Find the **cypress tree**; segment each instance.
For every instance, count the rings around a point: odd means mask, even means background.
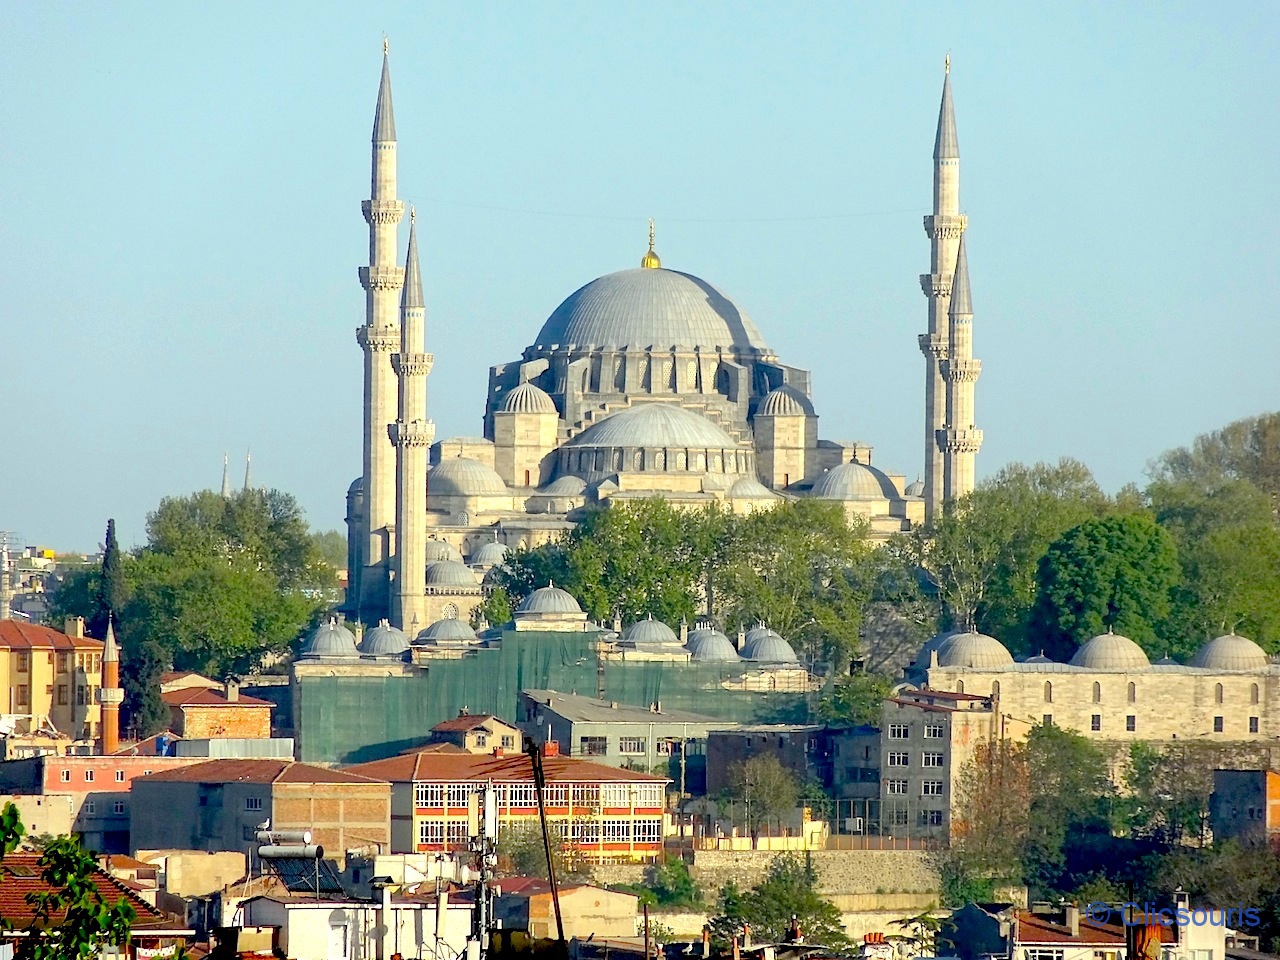
[[[126,590],[121,556],[116,536],[114,519],[109,519],[107,527],[95,609],[88,625],[89,635],[99,639],[104,638],[109,617],[113,617],[119,624],[125,600]]]

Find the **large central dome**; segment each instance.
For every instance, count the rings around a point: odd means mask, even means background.
[[[759,332],[750,317],[720,291],[702,279],[679,271],[640,268],[615,272],[593,280],[568,297],[545,322],[531,350],[541,352],[575,345],[579,347],[629,347],[633,349],[683,347],[720,348],[746,352],[769,352]]]

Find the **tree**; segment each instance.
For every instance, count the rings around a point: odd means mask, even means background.
[[[839,675],[832,679],[824,689],[817,706],[817,715],[823,722],[859,725],[866,724],[876,725],[880,720],[883,700],[890,695],[891,683],[886,677],[865,673],[858,673],[850,675]]]
[[[102,561],[97,584],[96,608],[87,623],[88,635],[100,639],[105,637],[109,617],[118,619],[124,608],[127,597],[127,588],[121,553],[117,542],[114,519],[108,519]]]
[[[1228,479],[1245,480],[1269,496],[1273,517],[1280,517],[1280,412],[1272,412],[1236,421],[1219,430],[1197,437],[1190,446],[1166,452],[1151,465],[1151,472],[1156,480],[1190,481],[1201,488],[1211,488]]]
[[[710,921],[713,934],[720,943],[727,943],[732,937],[740,935],[743,923],[750,923],[754,941],[780,943],[786,935],[791,918],[797,917],[806,942],[839,948],[848,944],[839,909],[821,896],[817,889],[818,879],[811,862],[791,854],[781,854],[771,861],[763,879],[749,890],[743,892],[732,882],[721,889],[715,916]]]
[[[124,697],[121,719],[124,729],[141,740],[167,729],[170,721],[170,713],[161,696],[161,677],[167,666],[163,649],[155,640],[145,640],[125,648],[120,671]]]
[[[346,535],[341,531],[335,530],[311,532],[312,544],[317,557],[335,571],[346,569],[348,561],[348,547]]]
[[[473,610],[469,622],[474,629],[478,629],[483,622],[493,625],[502,625],[510,622],[513,617],[513,609],[508,592],[504,587],[496,586],[487,590],[484,602]]]
[[[744,803],[749,828],[753,833],[761,820],[778,820],[789,818],[795,811],[800,795],[800,785],[796,776],[771,754],[761,754],[730,765],[727,774],[727,797]]]
[[[934,955],[936,941],[943,923],[942,919],[933,913],[935,906],[931,905],[928,909],[916,915],[891,921],[894,925],[902,927],[908,934],[906,939],[914,948],[917,955],[930,956]]]
[[[540,825],[537,821],[527,823],[504,826],[499,831],[497,842],[498,868],[504,875],[549,878],[548,863]],[[552,856],[558,882],[562,882],[567,878],[587,878],[590,874],[590,867],[581,856],[576,845],[566,842],[563,824],[549,821]]]
[[[1111,629],[1130,637],[1152,652],[1159,646],[1157,628],[1170,612],[1172,593],[1180,578],[1176,548],[1170,536],[1147,514],[1130,514],[1085,521],[1054,542],[1041,560],[1037,574],[1038,596],[1032,614],[1033,628],[1045,651],[1056,658],[1066,658],[1075,647],[1091,637]]]
[[[1023,868],[1022,860],[1029,834],[1029,810],[1032,796],[1031,773],[1028,745],[1001,737],[979,744],[957,778],[950,848],[937,856],[945,904],[953,908],[971,900],[992,896],[997,885],[1021,880]]]

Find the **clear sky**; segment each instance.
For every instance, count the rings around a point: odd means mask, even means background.
[[[652,215],[664,265],[700,275],[735,297],[786,363],[812,369],[822,436],[873,443],[877,466],[914,476],[922,470],[924,301],[916,276],[927,270],[931,156],[945,53],[951,51],[973,292],[982,476],[1011,461],[1080,457],[1110,490],[1142,477],[1148,459],[1230,420],[1280,406],[1277,226],[1280,34],[1275,3],[837,4],[370,3],[45,4],[0,5],[0,377],[5,389],[0,527],[56,549],[93,549],[113,515],[126,545],[143,540],[145,515],[163,496],[218,486],[224,449],[238,477],[250,447],[255,481],[295,493],[317,528],[341,527],[345,489],[360,470],[361,355],[353,337],[365,303],[355,271],[368,255],[360,202],[369,195],[369,140],[384,32],[390,36],[402,198],[417,204],[428,310],[429,406],[440,436],[479,434],[489,365],[516,359],[560,300],[597,275],[637,265]]]

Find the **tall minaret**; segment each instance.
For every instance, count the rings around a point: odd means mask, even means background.
[[[423,297],[417,245],[415,216],[411,209],[411,223],[400,307],[401,351],[392,357],[392,364],[399,381],[397,420],[386,428],[396,451],[395,576],[392,593],[392,622],[403,630],[415,632],[426,627],[425,579],[426,559],[426,495],[428,450],[434,438],[435,426],[426,416],[426,380],[433,362],[433,356],[424,352],[425,303]]]
[[[221,489],[221,497],[224,499],[230,499],[231,493],[229,475],[229,465],[228,456],[224,451],[224,459]]]
[[[370,231],[369,266],[360,268],[359,276],[366,293],[366,323],[357,330],[357,340],[364,352],[364,425],[363,469],[365,504],[366,567],[360,578],[361,615],[375,620],[389,612],[388,559],[394,546],[391,529],[395,520],[395,483],[394,450],[385,428],[396,419],[397,395],[395,376],[388,358],[401,345],[397,312],[404,271],[397,264],[397,227],[403,215],[403,203],[396,198],[397,177],[395,124],[392,105],[387,44],[384,39],[384,57],[372,135],[372,197],[361,205]]]
[[[944,460],[938,437],[947,424],[947,395],[941,367],[949,352],[949,328],[948,309],[959,241],[968,219],[959,212],[959,150],[949,74],[950,60],[948,55],[934,149],[933,213],[924,218],[924,227],[931,240],[931,272],[920,277],[921,286],[928,300],[928,332],[919,336],[919,345],[926,361],[925,406],[925,454],[924,491],[926,521],[939,515],[945,497]]]
[[[123,698],[123,692],[119,684],[119,654],[111,618],[109,616],[104,643],[101,665],[101,686],[99,690],[101,713],[100,723],[101,741],[101,755],[113,755],[119,748],[119,711]]]
[[[965,244],[962,236],[959,243],[949,305],[949,355],[942,365],[942,373],[947,385],[947,427],[939,432],[938,441],[944,455],[944,497],[946,501],[954,500],[972,491],[975,484],[975,458],[983,439],[983,432],[974,426],[974,403],[975,385],[981,371],[981,361],[972,358],[972,305]]]

